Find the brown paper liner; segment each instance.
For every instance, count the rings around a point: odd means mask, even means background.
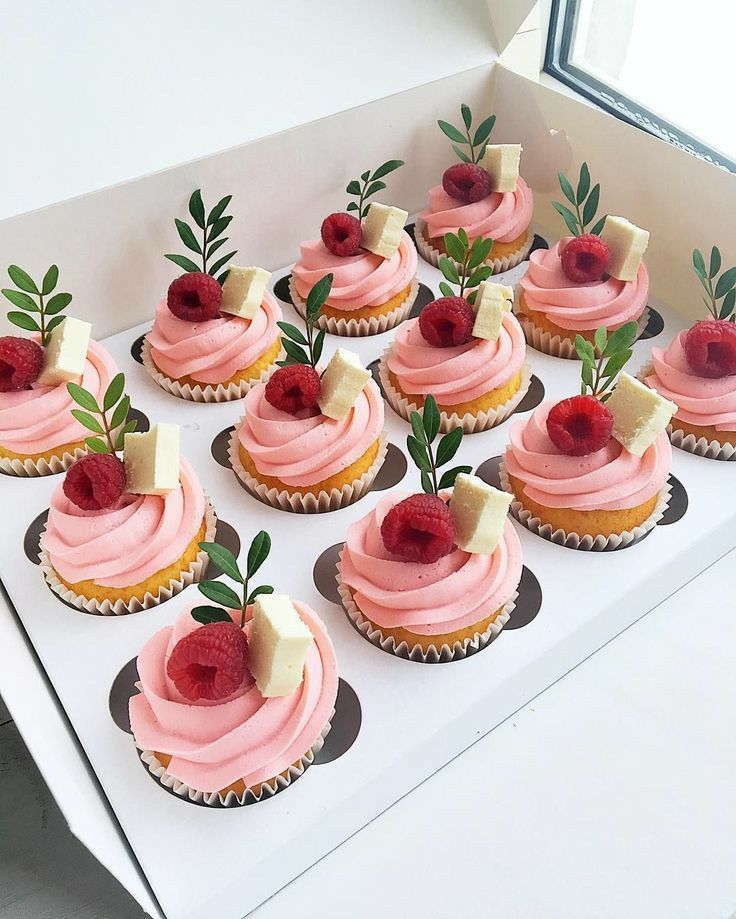
[[[466,434],[470,434],[485,431],[505,421],[518,406],[528,391],[532,374],[531,367],[525,362],[522,368],[522,377],[519,390],[505,403],[497,408],[475,414],[465,413],[461,418],[455,411],[448,415],[445,411],[440,411],[440,433],[447,433],[456,427],[461,427]],[[387,400],[396,413],[409,422],[412,412],[421,412],[421,408],[393,386],[384,355],[379,362],[379,375],[383,391]]]
[[[161,585],[156,594],[146,593],[142,601],[135,597],[127,602],[119,599],[114,601],[107,599],[102,601],[77,594],[61,582],[51,562],[48,552],[43,547],[39,554],[41,570],[50,588],[64,601],[74,606],[82,612],[94,615],[117,616],[134,613],[151,608],[181,592],[185,587],[200,580],[206,568],[208,555],[201,549],[195,559],[186,570],[182,571],[179,578],[171,579],[168,585]],[[216,512],[205,495],[205,519],[206,529],[204,541],[210,542],[214,540],[217,521]]]
[[[503,607],[503,611],[493,620],[483,633],[476,632],[474,636],[454,643],[453,648],[445,643],[439,649],[432,644],[426,651],[418,644],[410,648],[405,640],[397,645],[393,636],[384,636],[380,629],[366,619],[356,604],[347,585],[342,581],[340,561],[338,562],[336,579],[338,589],[345,612],[363,637],[376,646],[403,659],[424,663],[441,663],[464,659],[476,653],[487,646],[501,631],[511,617],[519,591],[515,591]]]
[[[435,267],[439,267],[440,258],[448,258],[456,267],[461,268],[457,262],[444,253],[440,252],[429,243],[426,231],[426,223],[418,218],[415,223],[414,233],[418,249],[423,258]],[[507,271],[516,266],[526,259],[534,239],[534,234],[528,231],[528,238],[522,247],[516,252],[502,258],[489,258],[483,263],[492,267],[494,275]]]
[[[260,784],[260,789],[248,788],[240,795],[230,789],[224,796],[220,791],[212,792],[202,792],[191,788],[168,773],[153,751],[139,750],[140,758],[159,783],[181,797],[195,803],[213,807],[239,807],[269,798],[288,786],[299,777],[312,765],[317,754],[323,747],[325,739],[331,728],[331,721],[335,713],[334,708],[328,722],[313,745],[293,764],[283,773]]]
[[[348,337],[362,337],[382,333],[394,327],[407,318],[415,301],[420,286],[416,275],[412,280],[407,298],[393,311],[384,315],[358,320],[354,319],[319,316],[315,323],[316,328],[325,329],[332,334]],[[293,305],[303,319],[306,315],[306,303],[298,293],[292,276],[289,282],[289,290]]]
[[[23,477],[37,477],[57,474],[65,471],[75,462],[87,453],[86,449],[76,448],[74,453],[66,452],[59,456],[53,456],[49,459],[33,460],[29,458],[22,460],[16,458],[12,459],[6,457],[0,458],[0,470],[5,473]]]
[[[200,403],[220,403],[244,398],[250,389],[257,384],[266,382],[277,367],[275,362],[262,370],[259,377],[237,383],[231,383],[226,386],[222,384],[215,386],[209,384],[201,385],[182,384],[178,381],[163,374],[156,366],[152,358],[150,342],[144,338],[141,354],[143,365],[154,380],[161,388],[179,398]],[[282,348],[277,356],[277,360],[282,360],[286,353]]]
[[[385,437],[381,435],[377,456],[370,468],[358,479],[346,484],[340,489],[334,488],[329,492],[321,491],[318,496],[310,493],[292,493],[265,485],[251,475],[242,465],[239,455],[238,427],[231,434],[228,450],[229,459],[234,472],[252,494],[261,501],[281,510],[307,514],[330,512],[349,505],[360,499],[370,488],[385,459],[388,445]]]
[[[554,530],[550,524],[543,523],[539,517],[534,517],[519,500],[513,500],[510,506],[510,511],[513,516],[533,533],[556,544],[569,548],[587,551],[602,551],[622,548],[641,538],[652,529],[662,518],[669,504],[671,493],[671,486],[667,480],[659,493],[657,502],[651,515],[641,524],[631,530],[608,536],[598,535],[594,537],[587,534],[582,536],[574,532],[569,533],[561,528]],[[499,466],[499,476],[502,489],[513,495],[504,461]]]

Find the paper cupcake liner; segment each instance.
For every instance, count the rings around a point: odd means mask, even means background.
[[[439,251],[430,244],[426,232],[426,223],[417,218],[414,232],[418,250],[424,259],[434,266],[439,267],[440,258],[447,258],[459,269],[460,265],[448,255]],[[492,267],[494,275],[507,271],[516,266],[526,259],[528,255],[534,240],[534,234],[527,231],[528,238],[522,247],[516,252],[502,258],[489,258],[483,263]]]
[[[222,383],[215,386],[208,384],[203,385],[197,384],[193,386],[188,383],[182,384],[178,381],[163,374],[155,365],[151,355],[151,347],[148,339],[144,338],[141,354],[143,365],[154,380],[161,388],[179,398],[200,403],[219,403],[243,398],[253,386],[267,381],[270,376],[277,367],[275,361],[270,365],[262,370],[258,378],[237,383],[231,383],[226,386]],[[282,347],[275,360],[284,359],[285,353]]]
[[[398,307],[388,314],[360,319],[339,318],[319,316],[315,323],[316,328],[325,329],[332,334],[348,337],[360,337],[378,334],[386,331],[394,327],[407,318],[418,294],[419,284],[418,278],[415,276],[411,283],[410,290],[407,297]],[[292,276],[289,282],[289,290],[293,305],[303,319],[306,315],[306,303],[298,293]]]
[[[508,401],[497,408],[477,413],[479,414],[466,413],[461,417],[455,411],[448,415],[445,411],[440,411],[440,432],[447,433],[455,427],[461,427],[466,435],[487,430],[505,421],[520,403],[528,391],[532,375],[531,367],[525,362],[522,368],[522,377],[519,390]],[[421,412],[421,408],[397,390],[391,382],[384,355],[379,362],[379,375],[383,391],[387,400],[396,413],[409,422],[412,411]]]
[[[549,355],[566,359],[579,360],[573,341],[540,329],[524,314],[513,310],[524,332],[527,343],[536,350]],[[637,340],[646,328],[650,313],[648,305],[637,321],[638,329]],[[518,290],[515,290],[515,303],[518,302]],[[571,330],[573,337],[576,333]]]
[[[134,613],[151,608],[181,592],[186,587],[200,580],[205,570],[207,562],[207,555],[203,550],[199,551],[195,559],[178,578],[170,580],[168,585],[161,585],[156,594],[146,593],[142,601],[136,598],[126,602],[120,599],[113,601],[107,599],[100,601],[77,594],[59,580],[59,576],[53,567],[47,550],[43,547],[39,554],[41,570],[50,588],[65,602],[74,606],[82,612],[95,615],[116,616]],[[205,495],[205,519],[206,529],[204,541],[210,542],[214,541],[217,519],[214,508]]]
[[[478,632],[472,637],[456,641],[451,648],[446,642],[439,649],[432,644],[426,652],[419,643],[410,648],[407,642],[403,641],[397,645],[393,636],[384,636],[380,629],[367,620],[355,603],[348,587],[343,581],[341,575],[341,566],[338,561],[336,577],[338,590],[345,611],[359,632],[370,642],[381,649],[403,659],[424,663],[444,663],[469,657],[486,647],[501,631],[510,618],[519,592],[514,592],[504,606],[502,611],[482,633]]]
[[[659,492],[657,503],[651,515],[640,525],[630,530],[608,536],[598,535],[594,537],[587,535],[581,536],[573,531],[569,533],[561,528],[553,530],[552,525],[543,523],[539,517],[535,517],[517,500],[512,501],[510,508],[512,515],[533,533],[557,545],[587,551],[602,551],[622,548],[641,538],[653,528],[662,518],[669,504],[671,493],[671,486],[668,480]],[[499,465],[499,476],[502,489],[513,495],[504,461]]]
[[[168,773],[153,751],[147,750],[139,750],[140,758],[159,783],[179,796],[195,803],[215,807],[239,807],[269,798],[288,786],[303,774],[312,765],[317,754],[323,747],[325,739],[331,728],[331,720],[335,713],[334,708],[329,720],[317,739],[309,749],[296,763],[291,765],[285,775],[281,774],[260,784],[259,791],[247,787],[240,796],[230,789],[224,797],[220,792],[203,792],[193,789]]]
[[[23,477],[37,477],[57,474],[65,471],[75,462],[87,453],[86,449],[76,448],[73,453],[66,452],[60,456],[52,456],[50,460],[42,459],[35,461],[29,458],[21,459],[0,458],[0,470],[5,473]]]
[[[309,493],[293,493],[263,484],[249,473],[242,465],[239,455],[239,441],[236,426],[231,435],[228,450],[229,459],[234,472],[252,494],[261,501],[281,510],[307,514],[330,512],[349,505],[360,499],[370,488],[385,459],[388,445],[384,436],[380,437],[379,447],[377,456],[370,468],[359,478],[350,483],[345,484],[341,489],[333,488],[330,492],[322,491],[317,495]]]
[[[667,429],[672,445],[678,448],[695,455],[723,461],[736,461],[736,447],[728,443],[722,443],[717,440],[709,440],[703,436],[699,438],[676,427],[677,420],[675,416]],[[637,378],[644,383],[645,378],[653,374],[654,370],[651,362],[647,362],[638,372]]]

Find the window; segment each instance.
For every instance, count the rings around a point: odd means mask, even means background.
[[[545,60],[546,71],[607,111],[718,165],[736,173],[736,123],[726,96],[731,82],[732,41],[736,22],[736,4],[731,0],[699,0],[693,5],[668,4],[662,0],[553,0]]]

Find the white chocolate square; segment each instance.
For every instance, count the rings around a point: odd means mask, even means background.
[[[400,208],[377,203],[372,203],[362,224],[362,232],[361,247],[384,258],[391,258],[398,250],[404,226],[408,216],[408,212]]]
[[[78,382],[82,379],[92,328],[90,323],[71,317],[66,317],[50,333],[48,342],[44,350],[44,362],[37,382],[43,385],[55,385],[68,382]]]
[[[508,510],[513,499],[512,495],[488,485],[477,476],[461,473],[457,477],[450,502],[450,506],[455,522],[457,536],[456,543],[461,549],[474,554],[491,554],[500,542],[506,522]]]
[[[622,217],[609,215],[606,219],[600,238],[609,246],[611,254],[608,275],[623,281],[632,281],[636,280],[641,261],[649,240],[649,232],[638,227]]]
[[[231,264],[224,284],[220,311],[246,319],[253,319],[262,304],[265,292],[271,273],[261,267],[239,267]]]
[[[319,400],[320,409],[325,416],[337,421],[342,421],[348,414],[371,377],[371,372],[364,368],[357,354],[342,348],[338,348],[328,364],[321,379],[321,394]]]
[[[302,620],[288,596],[272,594],[257,597],[253,606],[253,618],[248,637],[248,666],[263,697],[287,696],[294,692],[302,682],[307,653],[314,640],[313,634]]]
[[[605,404],[613,416],[613,437],[634,455],[640,458],[666,428],[678,407],[675,403],[664,398],[658,392],[626,373],[622,372],[610,397]]]
[[[133,494],[156,495],[166,494],[179,487],[180,459],[180,429],[178,424],[160,423],[147,432],[134,432],[126,434],[124,440],[124,461],[126,473],[126,491]]]
[[[513,288],[505,285],[497,284],[487,280],[482,282],[478,288],[475,301],[476,316],[472,332],[473,337],[494,341],[498,339],[505,314],[510,311],[513,301]]]
[[[479,162],[480,166],[488,172],[491,177],[493,190],[500,192],[512,192],[516,191],[519,174],[519,166],[522,147],[518,144],[501,144],[499,145],[486,145],[483,156]]]

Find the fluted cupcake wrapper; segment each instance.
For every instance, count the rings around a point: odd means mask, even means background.
[[[322,491],[317,495],[306,492],[291,493],[287,491],[267,486],[251,475],[243,466],[240,460],[238,430],[236,426],[231,435],[228,450],[229,459],[234,472],[252,494],[261,501],[281,510],[307,514],[330,512],[352,504],[364,495],[370,488],[385,459],[388,445],[385,437],[381,434],[377,456],[370,468],[359,478],[350,483],[345,484],[341,489],[333,488],[330,492]]]
[[[57,474],[65,471],[75,462],[87,453],[86,449],[76,448],[73,453],[65,452],[58,456],[53,456],[48,460],[44,459],[34,460],[27,458],[22,460],[18,459],[0,458],[0,470],[5,473],[22,477],[38,477]]]
[[[459,270],[461,266],[454,259],[432,246],[428,239],[426,223],[418,218],[415,223],[414,235],[418,250],[424,259],[435,267],[439,267],[440,258],[448,258]],[[534,234],[527,230],[527,239],[521,248],[516,252],[502,258],[489,258],[483,263],[492,267],[494,275],[507,271],[521,263],[528,255],[534,240]]]
[[[356,604],[347,585],[343,582],[341,574],[341,565],[338,561],[336,578],[338,590],[345,611],[359,632],[373,645],[400,658],[423,663],[444,663],[469,657],[486,647],[501,631],[511,617],[518,594],[518,590],[509,598],[502,610],[484,631],[462,641],[456,641],[452,647],[445,643],[438,648],[432,644],[426,652],[418,643],[410,648],[406,641],[397,644],[393,636],[385,636],[378,627],[366,619]]]
[[[368,319],[363,318],[358,320],[349,317],[349,312],[346,311],[346,317],[337,319],[333,317],[319,316],[315,323],[316,328],[325,329],[332,334],[348,337],[361,337],[382,333],[394,327],[407,318],[417,297],[419,285],[416,275],[412,280],[408,296],[398,307],[391,312],[381,316],[375,316]],[[306,302],[298,293],[292,276],[289,283],[289,290],[293,305],[303,319],[306,315]]]
[[[140,758],[159,783],[179,796],[191,802],[212,807],[239,807],[273,797],[276,793],[287,787],[298,778],[312,765],[317,754],[322,749],[325,739],[331,728],[331,722],[335,713],[334,708],[329,720],[317,739],[305,754],[282,774],[258,784],[260,788],[246,788],[240,796],[230,789],[225,796],[218,791],[212,792],[202,792],[192,788],[168,773],[153,751],[147,750],[139,750]]]
[[[39,557],[41,570],[50,588],[65,602],[74,606],[82,612],[94,615],[117,616],[134,613],[149,609],[174,596],[191,584],[200,580],[206,568],[208,556],[203,550],[199,551],[194,561],[175,579],[171,579],[168,585],[162,585],[155,594],[146,593],[142,601],[136,598],[126,602],[120,599],[113,601],[106,599],[102,601],[77,594],[61,582],[46,549],[41,547]],[[216,512],[205,495],[205,536],[203,541],[210,542],[214,540],[217,523]]]
[[[672,422],[667,429],[672,445],[678,448],[695,455],[723,461],[736,461],[736,447],[728,443],[722,443],[717,440],[708,440],[705,436],[698,438],[692,433],[686,433],[677,427],[677,418],[673,417]],[[647,376],[652,375],[654,371],[652,363],[649,362],[642,366],[637,375],[638,379],[643,382]]]
[[[447,433],[457,427],[461,427],[466,434],[470,434],[485,431],[505,421],[517,407],[529,390],[532,374],[529,364],[525,362],[522,368],[522,377],[519,390],[507,402],[495,409],[478,412],[478,414],[466,413],[461,417],[455,412],[449,414],[445,411],[440,411],[440,433]],[[385,356],[379,362],[379,375],[384,395],[395,412],[409,422],[412,412],[421,412],[421,408],[397,390],[391,382]]]
[[[145,337],[142,348],[141,356],[144,367],[159,386],[176,397],[199,403],[218,403],[242,399],[256,385],[267,381],[277,367],[275,361],[261,372],[258,378],[225,385],[198,384],[193,386],[188,383],[183,384],[165,375],[156,367],[151,354],[151,345]],[[282,347],[275,360],[280,360],[284,358],[285,352]]]
[[[535,517],[519,500],[513,500],[510,506],[510,513],[531,532],[560,546],[587,551],[603,551],[622,548],[641,538],[652,529],[662,518],[669,505],[671,494],[671,486],[668,480],[659,492],[655,507],[650,515],[642,524],[630,530],[608,536],[598,535],[594,537],[586,534],[582,536],[574,532],[567,532],[561,528],[553,529],[552,525],[543,523],[539,517]],[[499,465],[499,474],[501,486],[508,494],[513,494],[504,461]]]

